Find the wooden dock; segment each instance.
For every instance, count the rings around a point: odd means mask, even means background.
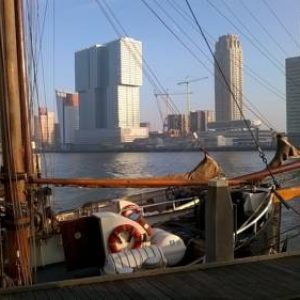
[[[300,251],[290,253],[278,254],[270,256],[262,256],[240,259],[227,263],[214,263],[159,270],[152,270],[124,275],[93,277],[41,284],[26,288],[22,287],[4,290],[0,290],[0,300],[17,299],[103,299],[220,299],[300,299]]]

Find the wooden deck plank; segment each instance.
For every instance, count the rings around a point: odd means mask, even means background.
[[[240,298],[241,294],[236,294],[236,291],[231,289],[227,284],[211,276],[205,272],[201,276],[201,282],[199,279],[199,272],[194,272],[194,273],[190,275],[195,278],[196,284],[196,288],[198,289],[199,293],[204,294],[203,296],[208,298],[211,296],[222,299],[227,297],[230,298],[236,298],[236,299]]]
[[[124,295],[124,299],[133,299],[133,295],[135,295],[135,290],[130,287],[127,287],[125,283],[125,285],[116,285],[112,283],[113,284],[109,284],[113,286],[118,290]]]
[[[73,288],[73,293],[79,298],[77,299],[88,300],[95,299],[94,297],[93,299],[94,291],[93,289],[91,294],[91,288],[86,288],[81,286],[77,286]]]
[[[211,284],[213,284],[211,278],[207,277],[206,274],[199,274],[195,272],[192,272],[186,275],[184,274],[174,274],[175,279],[176,278],[182,282],[181,287],[181,294],[185,295],[186,300],[187,299],[200,297],[198,296],[201,295],[201,297],[207,297],[212,294],[209,290],[210,283]],[[222,294],[217,292],[218,298]]]
[[[70,292],[68,288],[67,288],[63,290],[61,289],[56,289],[54,294],[47,292],[49,298],[47,299],[52,299],[65,300],[69,300],[74,299],[73,295]]]
[[[93,299],[91,295],[88,291],[88,289],[82,289],[81,285],[80,287],[71,287],[73,288],[69,287],[69,288],[74,296],[75,299],[89,300]],[[64,289],[66,288],[65,286]]]
[[[103,293],[102,289],[103,291],[103,287],[99,286],[97,290],[94,289],[92,285],[83,285],[85,286],[80,286],[75,290],[79,290],[86,295],[90,299],[96,299],[96,297],[99,297],[101,299],[107,299],[108,295],[108,293],[104,291]],[[102,294],[101,292],[102,290]]]
[[[185,288],[181,285],[176,284],[176,281],[174,277],[173,276],[171,280],[165,280],[165,277],[163,276],[159,279],[161,280],[157,280],[154,278],[149,278],[148,282],[157,290],[164,294],[166,299],[168,298],[175,299],[187,299],[182,291],[182,289]],[[181,286],[181,289],[176,289],[173,287],[179,287],[177,286]]]
[[[146,271],[128,276],[119,275],[114,277],[90,278],[59,283],[55,283],[30,289],[20,289],[14,290],[14,294],[5,294],[0,290],[0,300],[17,299],[82,299],[86,300],[93,299],[123,299],[127,300],[139,298],[144,299],[187,299],[194,298],[209,299],[213,298],[218,299],[284,299],[295,298],[300,295],[300,254],[296,256],[278,256],[274,261],[268,257],[242,263],[202,265],[185,268],[176,268],[167,271],[161,270]]]
[[[263,263],[258,264],[260,265],[254,266],[243,266],[243,269],[248,273],[250,277],[252,277],[258,282],[258,286],[260,283],[264,283],[264,286],[273,286],[274,282],[275,282],[278,288],[282,285],[286,286],[284,285],[291,283],[296,280],[298,281],[300,279],[299,274],[293,272],[291,273],[287,270],[283,270],[277,266],[275,266],[269,263],[265,264]]]
[[[128,300],[132,299],[131,295],[127,294],[126,291],[127,290],[121,290],[119,286],[115,284],[107,284],[106,287],[107,290],[110,295],[113,299],[120,300]]]
[[[173,292],[178,293],[178,291],[174,289],[174,286],[178,287],[182,287],[180,289],[180,294],[183,299],[190,299],[190,297],[195,297],[199,295],[199,291],[194,287],[199,284],[198,280],[193,280],[193,277],[188,274],[174,274],[173,279],[172,277],[172,282],[166,280],[165,283],[169,288],[169,289],[175,291]]]
[[[264,264],[260,264],[256,266],[243,265],[238,270],[238,276],[234,276],[234,270],[228,270],[228,273],[226,270],[219,269],[212,273],[215,278],[221,281],[226,274],[231,274],[226,277],[225,283],[230,285],[232,281],[239,281],[238,288],[244,290],[247,294],[247,290],[251,290],[255,292],[256,297],[262,297],[266,299],[273,299],[273,297],[281,297],[285,295],[290,294],[289,288],[287,288],[288,284],[295,280],[288,276],[282,281],[279,280],[278,276],[276,276],[276,271],[270,268],[270,264],[262,265]],[[284,276],[284,273],[280,272],[279,273],[277,269],[277,273]],[[275,293],[274,286],[277,288]],[[243,277],[242,281],[239,280]],[[299,287],[296,288],[299,290]]]
[[[140,297],[142,299],[150,299],[148,300],[157,299],[173,299],[167,295],[166,295],[165,291],[163,291],[159,289],[154,286],[149,282],[149,278],[146,279],[148,280],[141,279],[126,281],[122,281],[122,286],[124,285],[129,290],[131,290],[132,295],[136,294],[136,297]]]
[[[255,299],[261,297],[267,298],[268,294],[265,294],[263,290],[260,285],[263,281],[257,280],[257,276],[249,276],[249,273],[244,270],[232,268],[229,271],[225,268],[215,271],[217,272],[208,272],[207,276],[212,276],[220,285],[226,287],[225,290],[230,294],[234,294],[235,298],[248,299]],[[256,291],[255,295],[252,291]]]
[[[298,260],[292,260],[292,262],[285,260],[278,260],[273,262],[272,265],[273,266],[275,267],[276,266],[281,269],[287,272],[293,272],[295,274],[300,273],[300,259]]]
[[[92,285],[84,285],[77,288],[82,290],[93,299],[111,299],[111,296],[109,292],[106,288],[106,286],[98,285],[90,284]]]
[[[237,277],[235,273],[234,275],[229,277],[228,275],[230,272],[226,270],[223,270],[218,272],[217,277],[215,273],[207,272],[205,272],[206,277],[209,278],[209,279],[211,283],[209,287],[210,293],[216,293],[215,289],[216,289],[221,292],[220,293],[220,297],[224,297],[225,296],[234,298],[239,299],[252,299],[252,294],[246,292],[248,291],[243,288],[245,287],[241,287],[244,282],[243,280],[239,279],[239,273]]]
[[[135,287],[132,283],[131,285],[131,280],[128,281],[126,281],[118,282],[117,287],[120,291],[120,293],[122,293],[126,295],[126,297],[129,297],[129,299],[139,298],[142,299],[144,298],[144,294],[143,290],[140,285],[137,284]],[[151,296],[153,300],[155,298],[153,293],[151,289],[149,292],[149,299]],[[112,282],[111,284],[113,284]],[[145,298],[146,300],[146,297]]]

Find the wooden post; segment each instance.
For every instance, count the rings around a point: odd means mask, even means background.
[[[209,181],[208,195],[205,206],[205,234],[206,238],[205,242],[206,252],[206,261],[211,262],[230,261],[234,259],[234,247],[233,224],[233,210],[230,192],[229,193],[228,182],[224,179],[214,179]]]

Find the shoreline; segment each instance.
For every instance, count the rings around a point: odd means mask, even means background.
[[[148,153],[155,152],[159,153],[168,152],[197,152],[202,151],[202,148],[174,148],[152,149],[130,148],[128,149],[83,149],[79,150],[79,149],[66,150],[56,149],[40,150],[36,150],[36,153],[144,153]],[[211,147],[205,148],[206,151],[211,152],[242,152],[257,151],[257,147],[237,147],[227,146],[229,147],[223,146],[225,147]],[[262,147],[262,151],[275,151],[276,147],[267,146],[269,147]]]

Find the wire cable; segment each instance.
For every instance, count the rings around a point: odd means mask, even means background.
[[[263,2],[267,8],[273,16],[281,26],[286,33],[290,38],[293,43],[295,44],[298,49],[300,49],[300,45],[297,41],[289,31],[284,24],[280,19],[276,13],[272,8],[267,2],[266,0],[263,0]]]
[[[211,64],[213,67],[213,62],[210,58],[192,38],[186,31],[182,29],[182,28],[170,14],[161,6],[159,2],[155,0],[156,3],[159,7],[168,17],[176,26],[181,33],[185,37],[200,51]],[[249,103],[248,105],[244,102],[245,107],[255,116],[261,120],[263,124],[267,126],[269,129],[274,130],[275,126],[270,123],[260,112],[250,100],[247,96],[243,94],[244,99]],[[209,68],[209,73],[213,76],[215,75],[214,74]],[[259,81],[254,75],[253,78]],[[253,108],[250,107],[252,106]]]
[[[285,50],[281,45],[281,44],[277,42],[277,41],[271,34],[263,24],[255,15],[249,8],[245,3],[244,0],[240,0],[239,2],[253,19],[260,27],[265,33],[272,41],[281,51],[286,57],[289,56],[287,52]]]
[[[119,38],[123,35],[128,36],[128,35],[124,27],[118,19],[106,1],[100,2],[99,0],[95,0],[98,6],[114,30]],[[135,52],[129,49],[134,56],[134,58],[139,64],[142,68],[141,59],[144,64],[144,72],[146,77],[152,86],[154,90],[158,90],[161,93],[166,93],[166,90],[161,83],[158,77],[150,66],[147,62],[145,58],[140,55],[138,58]],[[171,98],[165,104],[169,106],[170,110],[175,113],[179,113],[180,112]],[[162,117],[162,124],[164,121]],[[135,44],[134,47],[135,49]]]
[[[254,134],[251,130],[250,126],[246,121],[244,114],[232,90],[220,65],[209,44],[200,24],[199,23],[195,15],[193,10],[190,5],[189,0],[185,0],[188,7],[193,18],[199,29],[200,33],[206,44],[213,58],[217,68],[221,75],[226,86],[228,90],[232,96],[239,110],[245,124],[255,144],[260,157],[265,165],[268,172],[274,183],[276,187],[279,187],[279,184],[271,170],[268,163],[267,158],[265,154],[259,144]]]

